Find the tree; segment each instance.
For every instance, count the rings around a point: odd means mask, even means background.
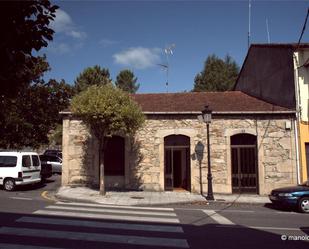
[[[116,86],[124,91],[131,93],[136,93],[140,85],[135,83],[137,82],[137,78],[135,77],[133,72],[129,70],[122,70],[117,76],[115,84]]]
[[[62,80],[59,84],[56,80],[51,80],[47,83],[41,81],[26,87],[19,91],[17,98],[5,98],[5,108],[3,118],[1,121],[0,130],[1,135],[0,148],[15,149],[19,149],[23,147],[28,147],[37,148],[43,144],[47,144],[49,142],[48,137],[49,132],[57,126],[57,124],[61,123],[61,117],[59,116],[59,112],[68,107],[71,98],[73,94],[73,88]]]
[[[105,196],[104,173],[104,155],[109,137],[110,137],[114,134],[121,133],[129,135],[133,135],[142,125],[144,121],[144,116],[137,103],[132,100],[128,94],[110,84],[104,85],[96,85],[88,87],[86,90],[73,97],[71,104],[71,109],[73,113],[79,116],[90,129],[98,140],[99,144],[99,160],[100,194]]]
[[[30,1],[0,1],[0,28],[1,32],[0,53],[0,95],[2,100],[6,97],[15,97],[20,88],[28,86],[42,71],[39,72],[34,70],[39,62],[40,65],[40,57],[32,54],[34,48],[37,52],[43,47],[47,47],[48,41],[52,41],[52,36],[54,32],[49,26],[50,22],[55,18],[55,13],[58,6],[52,4],[47,0],[34,0]]]
[[[112,82],[111,78],[110,80],[110,75],[109,70],[105,68],[101,68],[100,66],[96,65],[95,66],[86,68],[83,72],[79,74],[75,81],[75,86],[77,93],[78,93],[84,90],[88,87],[92,85],[104,85]]]
[[[203,71],[197,74],[194,80],[195,83],[193,91],[224,91],[231,90],[236,81],[239,72],[239,68],[235,61],[228,55],[227,55],[224,60],[218,58],[215,54],[208,56],[205,62]]]

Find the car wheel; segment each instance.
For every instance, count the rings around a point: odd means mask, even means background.
[[[10,191],[14,190],[15,186],[15,182],[14,179],[9,178],[5,180],[4,184],[4,188],[6,191]]]
[[[299,211],[305,213],[309,213],[309,197],[306,197],[302,198],[299,202]]]

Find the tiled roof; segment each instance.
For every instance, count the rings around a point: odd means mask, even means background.
[[[174,113],[195,112],[199,112],[204,109],[205,105],[208,105],[213,112],[258,112],[290,112],[294,110],[274,105],[250,96],[240,91],[228,91],[226,92],[198,92],[178,93],[134,94],[131,95],[136,102],[141,106],[143,112],[148,113]]]
[[[295,49],[299,48],[300,49],[305,48],[309,48],[309,43],[299,43],[301,44],[295,43],[263,43],[259,44],[251,44],[250,48],[251,47],[262,47],[279,48],[290,48]]]

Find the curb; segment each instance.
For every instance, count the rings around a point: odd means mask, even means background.
[[[237,204],[258,205],[263,205],[271,203],[270,201],[254,201],[238,200],[239,197],[234,198],[234,200],[226,200],[223,196],[218,198],[213,201],[202,200],[190,201],[169,202],[161,203],[152,203],[154,204],[145,203],[135,204],[137,203],[131,204],[126,204],[128,205],[113,203],[106,203],[98,201],[80,197],[78,198],[74,197],[70,197],[66,195],[60,194],[56,191],[53,195],[54,199],[61,201],[79,202],[82,203],[91,203],[105,205],[109,205],[130,206],[150,206],[171,205],[202,205],[221,204],[225,204],[230,205]]]

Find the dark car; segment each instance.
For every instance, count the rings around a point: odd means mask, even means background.
[[[288,187],[275,189],[271,191],[271,193],[269,197],[273,204],[284,206],[295,207],[301,212],[305,213],[309,213],[309,181],[297,186]]]
[[[50,164],[52,167],[52,171],[53,175],[55,173],[61,174],[62,172],[62,159],[60,157],[52,155],[40,155],[39,158],[40,156],[41,163]]]
[[[52,165],[49,163],[42,161],[41,162],[41,178],[43,181],[48,178],[52,176]]]
[[[55,156],[62,158],[62,152],[61,150],[49,149],[47,150],[45,150],[44,155],[48,155]]]

